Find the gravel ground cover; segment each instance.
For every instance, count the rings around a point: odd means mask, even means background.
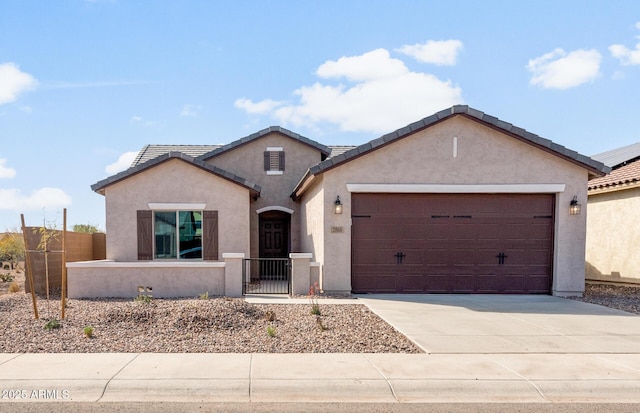
[[[34,320],[30,294],[18,293],[0,296],[0,353],[22,352],[190,352],[235,353],[255,352],[264,353],[414,353],[421,352],[411,342],[363,305],[357,304],[324,304],[319,300],[320,316],[311,314],[311,305],[304,304],[250,304],[241,299],[222,298],[165,300],[155,298],[150,302],[127,300],[68,300],[65,319],[58,322],[60,326],[44,329],[48,320],[59,319],[60,300],[48,303],[41,298],[38,302],[40,320]],[[93,327],[92,337],[88,338],[84,333],[85,327]]]
[[[204,300],[197,299],[137,301],[129,300],[67,300],[66,319],[61,321],[58,328],[44,329],[50,319],[59,319],[59,298],[53,296],[48,304],[41,296],[38,302],[40,320],[34,320],[30,295],[24,293],[24,274],[15,274],[23,292],[7,294],[8,283],[0,283],[0,353],[19,352],[212,352],[329,353],[333,352],[416,353],[421,352],[402,335],[362,305],[330,305],[319,301],[321,317],[310,314],[311,305],[258,305],[247,303],[241,299],[216,298]],[[587,284],[584,296],[571,299],[605,306],[640,315],[640,286],[624,286],[600,284]],[[85,336],[85,327],[93,327],[92,339]]]
[[[583,297],[572,297],[571,299],[604,306],[636,314],[640,314],[640,286],[626,286],[603,284],[586,284],[585,293]]]

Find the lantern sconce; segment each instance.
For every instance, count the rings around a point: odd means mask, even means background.
[[[337,214],[342,214],[342,209],[343,207],[340,199],[338,195],[334,203],[334,213]]]
[[[581,205],[582,204],[578,203],[577,196],[574,196],[572,200],[570,202],[570,215],[580,215],[581,211]]]

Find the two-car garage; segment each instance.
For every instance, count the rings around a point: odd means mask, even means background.
[[[551,292],[553,255],[555,194],[458,194],[352,193],[352,258],[352,289],[354,293],[462,293],[547,294]]]

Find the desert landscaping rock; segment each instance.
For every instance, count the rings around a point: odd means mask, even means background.
[[[587,284],[585,290],[584,297],[574,297],[573,299],[589,303],[596,304],[636,314],[640,314],[640,286],[627,286],[604,284]]]
[[[107,300],[68,300],[65,319],[60,321],[60,328],[46,330],[44,326],[49,319],[59,319],[60,301],[53,299],[49,302],[41,298],[38,302],[40,320],[34,320],[30,294],[18,293],[0,297],[0,353],[49,352],[137,352],[172,353],[176,352],[243,353],[414,353],[420,352],[411,342],[363,305],[355,304],[320,304],[322,328],[316,316],[310,314],[311,306],[302,304],[251,304],[239,298],[187,299],[164,300],[154,299],[150,302],[117,299]],[[85,326],[94,327],[92,338],[87,338],[83,332]],[[269,325],[275,330],[275,336],[271,337],[267,332]]]

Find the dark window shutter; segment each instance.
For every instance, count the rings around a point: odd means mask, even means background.
[[[214,261],[218,261],[218,211],[205,210],[203,213],[203,220],[202,224],[203,230],[203,260]]]
[[[284,151],[280,151],[279,154],[279,170],[284,171],[285,169],[285,153]]]
[[[137,210],[137,231],[138,253],[138,260],[153,260],[152,228],[152,210]]]
[[[270,153],[269,151],[265,151],[264,154],[264,170],[266,171],[270,170]]]

